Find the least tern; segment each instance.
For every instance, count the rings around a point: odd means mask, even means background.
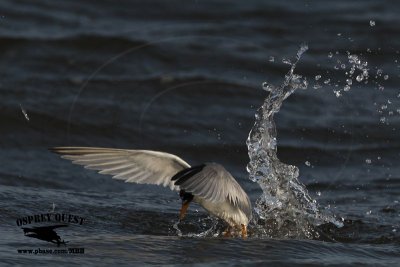
[[[144,150],[135,150],[89,147],[54,147],[52,151],[62,155],[62,158],[71,160],[73,163],[85,166],[85,168],[99,171],[99,173],[112,175],[114,179],[122,180],[126,182],[167,186],[172,190],[179,191],[182,202],[179,218],[183,219],[191,201],[196,202],[211,214],[224,220],[229,225],[224,236],[230,236],[232,231],[241,231],[242,237],[247,237],[247,226],[253,214],[249,197],[233,177],[222,165],[215,163],[207,163],[192,167],[178,156],[163,152]]]

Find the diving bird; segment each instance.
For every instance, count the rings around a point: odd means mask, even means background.
[[[61,240],[61,237],[56,233],[54,229],[62,227],[66,227],[69,225],[55,225],[51,226],[34,227],[30,228],[22,228],[24,232],[25,236],[31,237],[57,244],[57,246],[61,246],[59,245],[62,244],[66,245],[66,243],[68,243],[63,240]]]
[[[215,163],[207,163],[191,167],[187,162],[175,155],[163,152],[144,150],[135,150],[91,147],[56,147],[51,149],[55,153],[61,154],[62,158],[70,160],[74,163],[85,166],[85,168],[99,171],[99,173],[112,175],[114,179],[117,179],[132,183],[161,185],[179,192],[182,203],[179,218],[183,219],[191,201],[196,202],[211,214],[224,220],[228,225],[225,236],[230,236],[233,231],[241,231],[242,237],[247,237],[247,227],[252,215],[252,209],[249,197],[235,179],[222,165]]]

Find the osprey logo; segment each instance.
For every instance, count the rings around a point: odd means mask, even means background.
[[[19,218],[16,221],[17,226],[21,227],[25,236],[57,244],[56,246],[65,245],[69,242],[64,240],[60,236],[55,230],[59,228],[64,228],[73,225],[81,225],[86,221],[83,217],[71,214],[63,213],[54,213],[54,208],[53,211],[48,213],[39,214],[31,215]]]
[[[65,225],[58,225],[48,226],[36,227],[28,228],[22,227],[23,230],[25,235],[26,236],[35,238],[49,242],[57,244],[57,246],[60,246],[60,244],[64,244],[68,243],[63,240],[61,240],[61,237],[56,233],[54,229],[61,227],[67,227],[68,225],[63,224]]]

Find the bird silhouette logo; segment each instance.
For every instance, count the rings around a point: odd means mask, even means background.
[[[40,227],[24,228],[23,226],[24,235],[30,237],[42,240],[56,244],[58,245],[56,246],[60,246],[61,244],[66,245],[67,242],[61,239],[61,237],[56,233],[54,229],[62,227],[66,227],[69,225],[62,224],[61,225],[45,226]]]

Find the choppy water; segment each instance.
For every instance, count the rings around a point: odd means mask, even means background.
[[[117,3],[110,1],[5,1],[0,2],[0,90],[1,94],[0,167],[0,257],[5,264],[53,265],[78,263],[91,265],[122,264],[174,264],[255,265],[265,263],[276,265],[397,265],[400,259],[400,187],[399,150],[400,102],[398,85],[399,59],[399,5],[392,1],[300,1],[278,3],[266,1],[167,1],[121,1]],[[254,115],[268,94],[261,88],[264,82],[279,88],[291,66],[282,61],[292,60],[303,41],[310,47],[298,63],[294,72],[307,80],[308,90],[298,90],[286,100],[274,118],[277,131],[277,156],[281,162],[299,168],[299,184],[303,184],[319,213],[343,223],[341,228],[329,223],[314,223],[312,236],[303,236],[279,230],[274,222],[259,220],[267,231],[262,236],[255,234],[247,240],[209,237],[223,228],[222,224],[213,220],[199,207],[192,206],[185,222],[178,226],[185,237],[179,237],[174,225],[180,205],[178,196],[167,189],[149,186],[125,184],[73,165],[48,151],[49,146],[78,145],[161,150],[177,154],[192,164],[210,161],[222,163],[241,183],[254,203],[262,194],[260,186],[249,179],[245,168],[249,162],[246,140],[254,122]],[[53,244],[25,236],[16,223],[17,218],[52,211],[54,202],[56,213],[76,214],[87,219],[82,226],[74,225],[56,231],[68,242],[67,247],[85,247],[84,255],[20,255],[17,249],[58,248]],[[206,237],[193,237],[211,228],[215,229]]]

